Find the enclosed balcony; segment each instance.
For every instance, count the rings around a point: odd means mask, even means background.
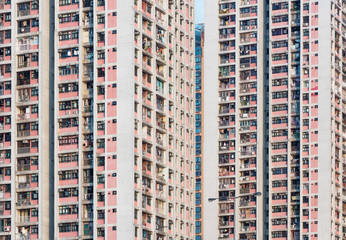
[[[17,153],[20,154],[37,153],[38,151],[38,140],[33,139],[31,140],[26,140],[18,141],[17,144]]]

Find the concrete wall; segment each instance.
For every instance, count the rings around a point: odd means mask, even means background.
[[[318,201],[319,209],[318,217],[319,221],[318,235],[319,239],[330,239],[331,235],[331,220],[327,220],[331,218],[331,138],[332,140],[331,131],[331,105],[330,101],[331,97],[331,42],[331,11],[330,13],[331,5],[331,1],[320,0],[319,3],[319,59],[318,59],[320,68],[319,69],[319,76],[318,88],[320,89],[318,99],[319,105],[318,112],[319,110],[318,117],[319,123],[318,127],[319,131],[319,150],[318,154],[319,159],[318,163],[319,171],[318,179],[320,180],[318,185],[319,191],[319,197]]]
[[[133,22],[134,16],[133,1],[118,1],[117,13],[119,25],[117,31],[118,45],[117,43],[118,54],[117,87],[118,99],[117,104],[118,108],[117,113],[118,117],[117,122],[117,167],[118,171],[117,178],[118,183],[117,200],[117,216],[119,220],[117,224],[117,239],[121,240],[126,239],[134,239],[135,234],[134,219],[134,138],[131,136],[134,136],[134,58],[134,26]]]
[[[203,99],[204,105],[204,141],[203,145],[208,147],[203,148],[203,156],[204,158],[202,174],[203,178],[203,187],[205,190],[202,198],[204,203],[203,208],[203,217],[204,217],[202,225],[205,240],[217,239],[218,233],[218,205],[217,201],[212,202],[208,202],[208,198],[213,198],[218,197],[218,121],[217,117],[218,113],[218,59],[219,61],[217,52],[219,51],[218,42],[218,1],[205,1],[205,37],[204,60],[204,89],[208,89],[204,93]]]

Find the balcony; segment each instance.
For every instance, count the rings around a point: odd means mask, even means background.
[[[165,61],[165,56],[162,51],[157,51],[156,56],[157,54],[158,59],[162,61]]]
[[[225,107],[221,107],[219,110],[219,114],[224,114],[229,113],[229,108]]]
[[[93,176],[85,176],[84,179],[83,183],[88,183],[86,184],[93,183]]]
[[[30,223],[30,216],[19,216],[19,220],[18,223]]]
[[[166,129],[165,124],[166,123],[162,120],[159,120],[159,118],[156,122],[157,126],[158,126],[163,129]]]
[[[83,214],[83,218],[86,219],[92,219],[93,217],[93,212],[89,211],[88,212],[84,212]]]
[[[84,166],[92,166],[93,164],[93,159],[84,159],[83,164],[84,162]]]
[[[20,34],[29,33],[30,31],[30,25],[28,26],[18,27],[18,34]]]
[[[21,103],[25,103],[30,101],[30,96],[28,95],[24,96],[24,95],[20,96],[19,95],[18,102]]]
[[[31,14],[30,10],[30,6],[26,6],[28,7],[28,9],[20,10],[17,11],[17,16],[20,17],[27,16]]]
[[[240,189],[240,194],[249,194],[250,192],[250,188],[244,188]]]
[[[240,232],[246,232],[250,231],[250,227],[248,226],[241,226],[240,228]]]
[[[17,171],[29,171],[31,167],[31,165],[29,164],[18,164],[17,167]]]
[[[30,153],[30,147],[21,147],[23,148],[18,148],[17,151],[18,154],[23,154]]]
[[[164,164],[165,162],[164,161],[164,157],[159,155],[156,155],[156,160],[159,162]]]
[[[84,230],[84,235],[88,236],[93,235],[93,230],[92,226],[88,227],[85,227]]]
[[[17,133],[17,137],[26,137],[30,136],[30,130],[24,130],[22,131],[18,131]]]
[[[30,188],[30,182],[24,182],[22,183],[18,183],[18,187],[17,185],[18,189],[26,189]]]
[[[241,0],[240,2],[240,6],[244,6],[252,4],[256,4],[257,2],[257,0]]]
[[[29,85],[31,84],[30,79],[31,78],[26,78],[28,79],[19,79],[17,82],[17,84],[18,86]]]
[[[18,199],[16,203],[17,206],[28,206],[33,204],[31,202],[30,199]]]
[[[163,101],[157,101],[157,109],[161,110],[159,111],[164,111],[164,105]]]
[[[164,145],[163,140],[159,137],[157,138],[156,139],[156,143],[162,146]]]
[[[82,200],[89,201],[93,200],[93,194],[91,193],[86,193],[88,194],[84,194],[84,199]]]
[[[219,121],[219,127],[228,126],[229,126],[229,120],[223,120]]]

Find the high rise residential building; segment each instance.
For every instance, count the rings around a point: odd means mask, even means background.
[[[196,177],[195,194],[196,204],[195,208],[196,214],[195,216],[196,222],[195,226],[196,240],[202,239],[202,221],[203,217],[202,210],[202,190],[203,185],[201,172],[202,174],[203,156],[202,152],[203,146],[202,147],[203,140],[202,142],[203,134],[202,136],[203,128],[203,70],[203,61],[204,39],[204,24],[196,24],[195,41],[195,56],[196,60],[195,63],[195,67],[196,101],[195,115],[196,127],[196,138],[195,142],[196,146],[196,150],[195,154],[196,158],[195,162],[196,166]]]
[[[273,239],[277,240],[290,239],[344,239],[346,235],[346,184],[345,144],[346,140],[346,76],[344,71],[346,58],[346,2],[337,0],[272,0],[266,1],[250,0],[206,1],[205,10],[205,62],[204,105],[203,158],[203,239]],[[217,198],[212,202],[208,202],[208,198]],[[258,196],[257,192],[261,192],[263,196]]]
[[[0,239],[102,239],[193,240],[195,233],[195,126],[194,107],[195,109],[194,1],[135,0],[131,1],[95,0],[0,0],[0,219]]]
[[[204,120],[203,143],[204,147],[203,156],[204,160],[202,173],[203,179],[203,239],[262,239],[263,224],[262,217],[262,197],[257,198],[253,194],[257,192],[263,192],[264,186],[262,170],[263,170],[262,151],[264,144],[262,139],[264,134],[263,125],[263,67],[264,63],[263,56],[264,31],[263,27],[264,17],[262,10],[264,6],[263,1],[206,1],[205,12],[205,37],[204,60],[205,71],[204,90]],[[216,202],[208,202],[208,198],[218,198]]]
[[[29,239],[49,239],[50,215],[49,209],[50,197],[49,171],[52,145],[50,123],[50,119],[53,115],[49,105],[52,94],[49,89],[51,80],[50,63],[53,52],[50,48],[50,10],[49,1],[18,1],[2,0],[0,4],[0,144],[0,239]]]

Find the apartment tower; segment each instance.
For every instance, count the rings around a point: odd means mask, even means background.
[[[346,2],[333,0],[290,0],[271,0],[267,1],[249,0],[230,1],[206,1],[205,10],[205,67],[209,70],[205,72],[204,112],[204,138],[203,165],[203,239],[272,239],[278,240],[291,239],[342,239],[346,237],[346,184],[346,162],[342,159],[345,155],[346,129],[346,74],[344,70],[346,58]],[[207,202],[209,198],[216,198],[216,201]]]
[[[101,0],[0,0],[0,157],[0,239],[121,239],[190,240],[194,239],[195,199],[194,193],[195,155],[194,107],[195,103],[194,62],[194,1],[133,0],[129,1]]]
[[[51,53],[49,41],[41,41],[50,37],[50,10],[49,1],[13,1],[5,0],[0,2],[0,126],[0,239],[49,239],[50,216],[49,211],[49,181],[50,151],[52,147],[50,123],[50,119],[53,115],[49,105],[52,95],[49,90],[51,77],[50,64]]]
[[[203,139],[202,131],[203,133],[203,74],[204,70],[203,66],[204,36],[204,24],[196,24],[195,42],[195,71],[196,79],[195,77],[196,93],[196,106],[195,110],[196,114],[195,116],[196,126],[196,140],[195,142],[196,146],[196,150],[195,154],[196,158],[196,183],[195,187],[196,209],[196,214],[195,216],[196,220],[195,229],[196,236],[196,240],[200,240],[202,237],[202,222],[203,218],[202,209],[202,201],[203,185],[202,178],[203,156],[202,152],[203,146],[202,147]]]

